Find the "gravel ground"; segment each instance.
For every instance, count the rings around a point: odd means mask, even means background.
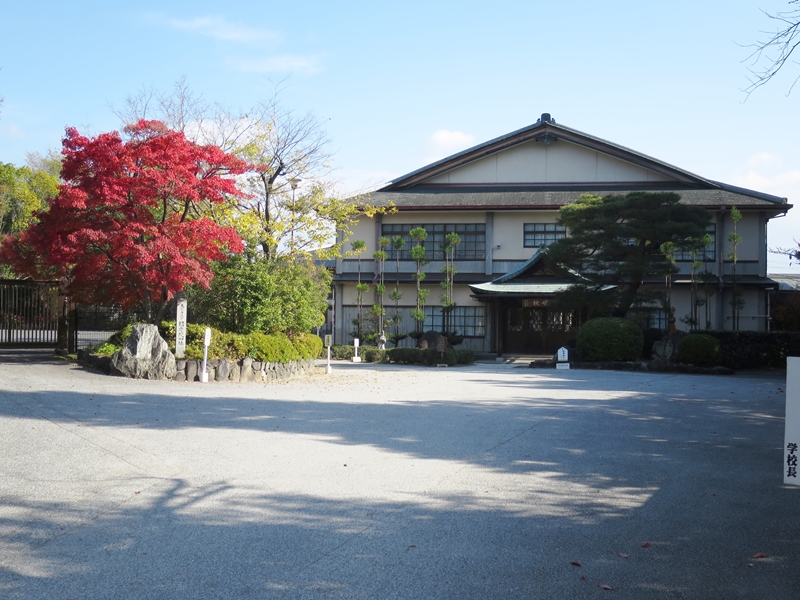
[[[797,599],[800,595],[800,488],[781,484],[785,375],[704,376],[571,370],[535,370],[511,363],[445,369],[335,363],[333,375],[318,374],[284,384],[184,383],[137,381],[101,375],[41,353],[1,351],[0,356],[0,597],[9,599],[196,598],[510,599],[525,598],[722,598]]]

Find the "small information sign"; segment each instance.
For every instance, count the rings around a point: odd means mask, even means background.
[[[783,476],[784,484],[800,486],[800,477],[798,473],[798,462],[800,458],[800,357],[787,357],[786,405],[785,422],[785,436],[783,450]]]
[[[176,346],[175,357],[181,359],[185,357],[186,339],[187,315],[187,301],[185,298],[181,298],[177,301],[176,316]]]
[[[332,335],[327,333],[324,337],[324,345],[328,348],[332,346]]]
[[[556,367],[557,369],[568,370],[570,369],[569,358],[569,350],[565,347],[561,347],[557,352],[557,362]]]

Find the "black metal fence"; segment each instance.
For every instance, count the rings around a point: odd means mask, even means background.
[[[73,315],[73,321],[74,341],[75,349],[84,349],[104,342],[113,334],[129,324],[143,321],[141,316],[135,313],[123,311],[118,307],[76,305]]]
[[[142,321],[141,315],[123,311],[118,307],[75,305],[68,305],[68,299],[60,295],[58,282],[0,279],[0,347],[9,348],[60,348],[72,352],[104,342],[114,333],[128,324]],[[59,339],[59,325],[61,330]]]
[[[57,343],[59,305],[58,286],[57,282],[47,281],[31,281],[0,279],[0,347],[55,347]]]

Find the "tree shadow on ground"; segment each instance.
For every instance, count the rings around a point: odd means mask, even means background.
[[[506,377],[477,370],[437,385],[418,384],[406,370],[378,381],[344,382],[312,381],[290,386],[235,388],[188,386],[164,394],[156,384],[129,394],[125,379],[115,387],[22,391],[0,390],[0,421],[13,447],[0,462],[5,484],[0,501],[0,592],[8,598],[163,597],[388,598],[591,598],[602,592],[596,583],[612,584],[618,598],[790,597],[799,587],[800,527],[796,490],[780,486],[782,404],[773,382],[751,381],[694,394],[691,381],[670,376],[625,376],[591,381],[583,375]],[[364,402],[335,400],[346,385],[370,391]],[[98,462],[82,469],[73,462],[85,454]],[[42,463],[49,456],[64,462],[65,472]],[[71,486],[83,488],[73,496],[58,497]],[[58,488],[50,497],[36,485]],[[59,459],[62,446],[77,454]],[[39,469],[26,475],[25,460]],[[749,558],[763,550],[769,559]]]

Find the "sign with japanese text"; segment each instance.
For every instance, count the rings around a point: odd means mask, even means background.
[[[177,301],[176,314],[176,342],[175,357],[179,359],[184,358],[185,354],[186,342],[187,312],[187,301],[185,298],[181,298]]]
[[[783,479],[785,484],[800,486],[800,476],[798,476],[798,462],[800,455],[800,357],[787,357],[786,407],[785,422],[785,436],[783,448]]]

